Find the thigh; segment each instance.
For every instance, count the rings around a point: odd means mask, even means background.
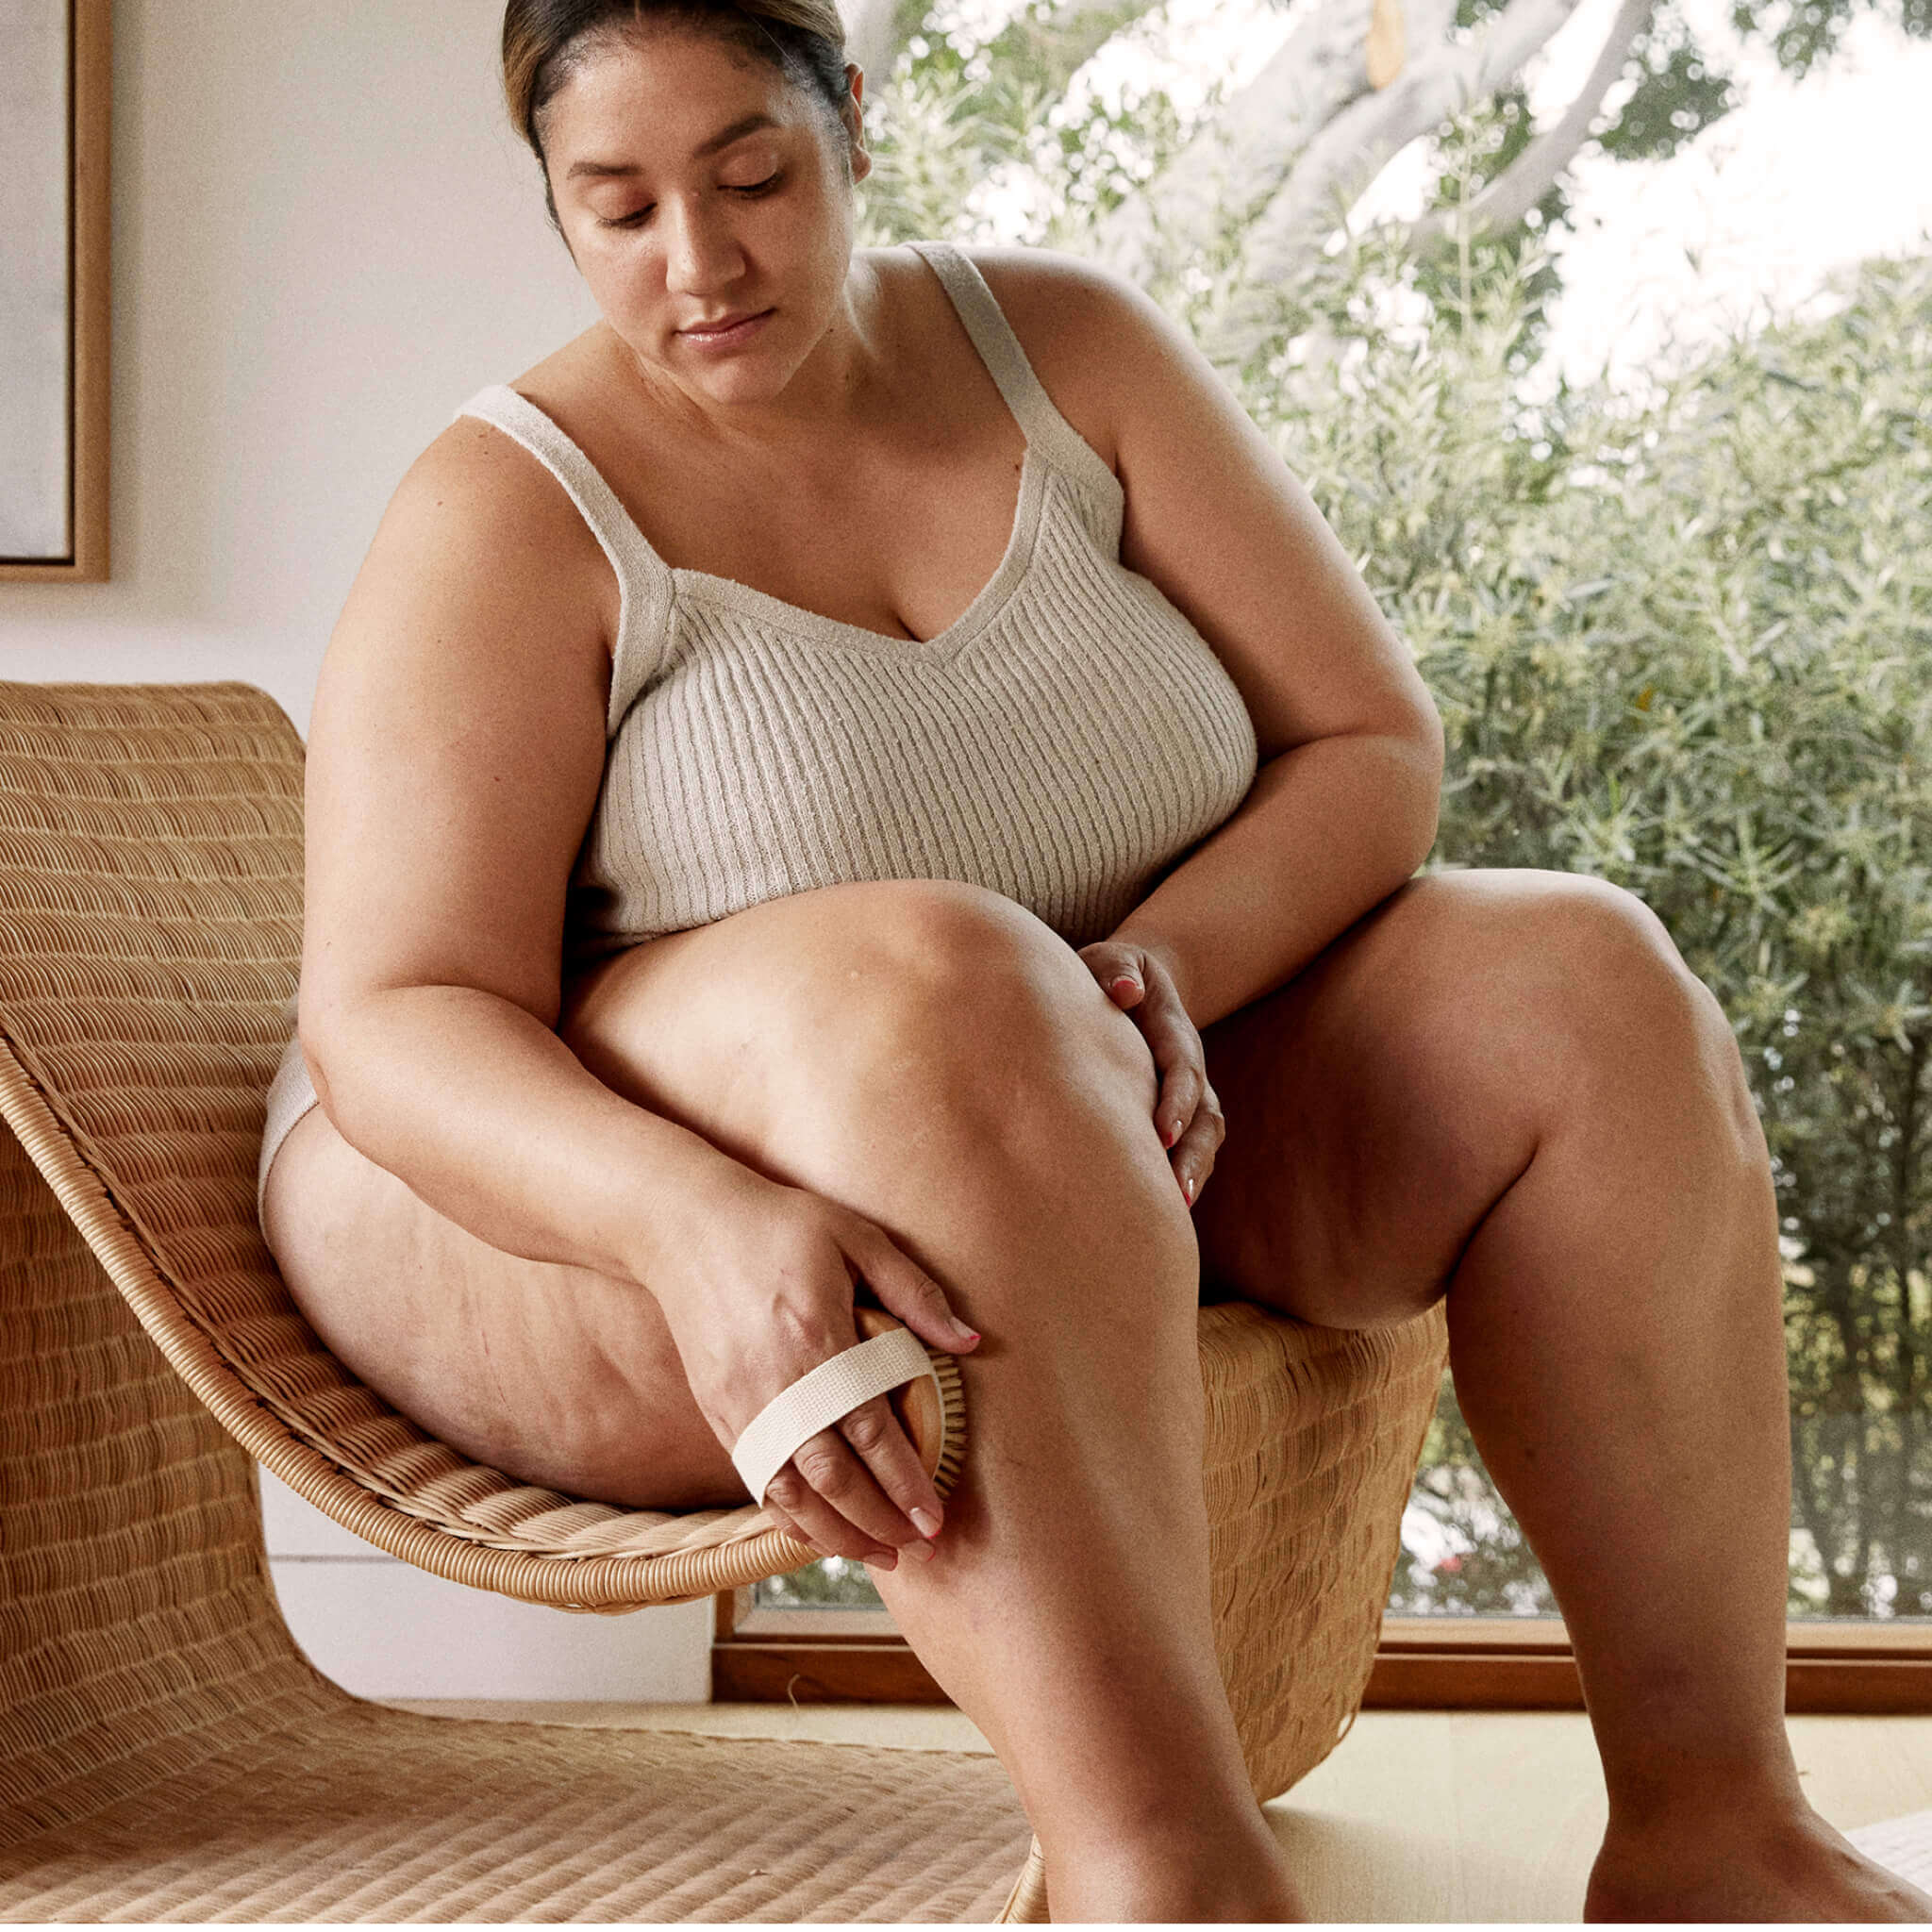
[[[996,1105],[1027,1078],[1062,1079],[1093,1056],[1143,1088],[1150,1121],[1156,1087],[1151,1058],[1135,1024],[1108,1000],[1074,950],[1024,906],[986,888],[944,879],[844,883],[767,902],[713,924],[627,950],[568,987],[557,1029],[579,1059],[616,1092],[698,1133],[724,1153],[775,1180],[818,1191],[869,1212],[845,1188],[866,1158],[843,1130],[853,1091],[868,1091],[882,1132],[903,1089],[915,1114],[935,1092],[957,1109]]]
[[[587,1269],[532,1260],[499,1250],[435,1209],[346,1141],[319,1106],[291,1128],[270,1171],[263,1204],[263,1230],[293,1299],[323,1341],[361,1380],[425,1429],[473,1459],[524,1481],[621,1506],[675,1508],[730,1505],[747,1500],[726,1456],[692,1399],[675,1345],[654,1300],[640,1289]]]
[[[694,1507],[748,1500],[726,1453],[699,1410],[657,1302],[634,1284],[501,1252],[421,1202],[403,1183],[348,1145],[318,1107],[293,1128],[270,1172],[263,1222],[291,1293],[325,1343],[370,1386],[454,1447],[506,1473],[587,1497],[637,1507]],[[907,991],[920,976],[970,968],[976,991],[958,1002],[961,1064],[978,1051],[974,1037],[1015,1005],[996,991],[1001,977],[1026,980],[1024,1007],[1085,1012],[1153,1089],[1144,1048],[1070,948],[1024,908],[990,891],[951,882],[894,881],[835,886],[762,904],[711,924],[630,947],[568,983],[557,1030],[587,1068],[625,1097],[686,1126],[772,1178],[816,1189],[868,1212],[850,1141],[837,1130],[852,1083],[884,1077],[864,1052],[880,1036],[874,1016],[933,996]]]
[[[1563,997],[1569,968],[1560,932],[1577,904],[1593,905],[1610,890],[1546,872],[1486,871],[1432,875],[1409,883],[1337,940],[1291,982],[1210,1026],[1204,1035],[1208,1075],[1226,1116],[1227,1133],[1195,1212],[1207,1298],[1240,1295],[1324,1325],[1356,1328],[1409,1319],[1441,1295],[1474,1228],[1531,1159],[1561,1045],[1546,1020]]]

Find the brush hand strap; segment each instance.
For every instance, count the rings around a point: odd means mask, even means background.
[[[862,1342],[818,1365],[770,1401],[740,1436],[730,1455],[754,1501],[761,1504],[769,1482],[805,1442],[866,1402],[923,1374],[937,1376],[925,1346],[912,1331],[900,1325]]]

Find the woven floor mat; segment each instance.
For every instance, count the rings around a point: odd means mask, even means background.
[[[997,1760],[985,1756],[441,1718],[358,1703],[337,1715],[275,1733],[199,1765],[172,1784],[0,1852],[0,1920],[167,1923],[991,1922],[998,1916],[1031,1838],[1021,1805]]]

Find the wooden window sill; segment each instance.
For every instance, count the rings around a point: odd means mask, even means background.
[[[714,1702],[879,1702],[942,1705],[950,1702],[904,1641],[877,1612],[758,1609],[746,1591],[721,1595],[711,1663]],[[1388,1618],[1363,1703],[1367,1708],[1582,1709],[1583,1698],[1566,1631],[1558,1619]],[[1788,1625],[1787,1710],[1795,1713],[1932,1714],[1932,1620],[1845,1624],[1818,1620]]]

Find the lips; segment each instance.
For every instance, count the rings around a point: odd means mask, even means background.
[[[712,336],[724,333],[771,311],[740,311],[710,322],[691,325],[679,332],[684,334]]]

